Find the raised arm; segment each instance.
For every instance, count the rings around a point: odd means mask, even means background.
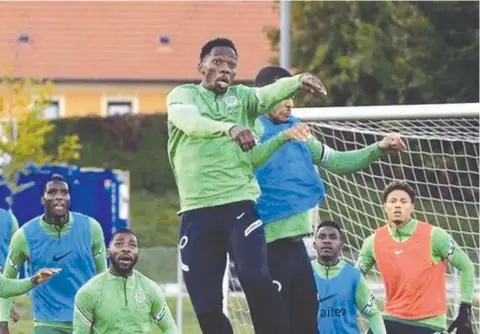
[[[337,174],[344,174],[356,172],[370,165],[381,157],[382,153],[377,143],[371,145],[359,150],[341,151],[337,151],[322,143],[314,137],[312,135],[307,142],[312,158],[315,164],[320,167]]]
[[[378,142],[358,150],[341,151],[337,151],[320,142],[313,136],[309,138],[308,143],[309,149],[315,164],[322,168],[323,168],[336,174],[341,174],[354,173],[367,167],[376,161],[382,156],[383,152],[396,151],[403,151],[405,147],[400,137],[394,135],[390,135]]]
[[[165,299],[164,293],[157,284],[152,285],[151,306],[151,314],[152,318],[155,323],[161,330],[163,334],[177,334],[178,330],[172,314],[168,305]]]
[[[373,295],[370,291],[367,285],[366,280],[362,275],[356,290],[355,299],[356,305],[361,314],[365,316],[368,320],[370,329],[373,334],[386,334],[386,330],[382,315],[377,306]]]
[[[248,111],[257,114],[255,115],[260,115],[268,113],[280,102],[291,97],[296,94],[301,87],[300,79],[303,74],[299,74],[291,77],[287,77],[279,79],[272,84],[257,88],[245,88],[249,90],[249,106]]]
[[[201,138],[212,138],[230,135],[229,134],[229,130],[237,124],[231,123],[218,121],[202,116],[199,111],[197,106],[194,102],[193,94],[190,89],[183,87],[176,87],[167,95],[167,106],[168,120],[176,127],[189,136]]]
[[[93,325],[95,302],[94,298],[86,289],[80,289],[77,293],[75,297],[74,311],[73,324],[73,334],[88,334],[92,333]]]
[[[375,260],[373,247],[374,235],[372,235],[365,239],[365,240],[363,244],[357,261],[355,266],[360,269],[363,275],[365,275],[368,273],[375,263]]]
[[[93,254],[96,271],[96,275],[97,274],[107,271],[107,263],[106,256],[105,243],[103,231],[101,225],[94,219],[90,217],[92,240],[92,254]]]

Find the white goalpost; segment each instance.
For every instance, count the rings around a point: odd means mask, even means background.
[[[479,183],[479,125],[480,103],[467,103],[463,104],[441,104],[353,107],[296,108],[293,113],[307,123],[316,137],[329,146],[340,151],[359,149],[380,140],[385,134],[396,133],[403,137],[407,145],[406,153],[385,156],[369,167],[350,175],[336,175],[319,168],[327,189],[327,198],[312,215],[312,226],[320,219],[331,218],[341,223],[345,231],[343,256],[348,261],[355,262],[364,239],[385,222],[381,193],[385,186],[393,180],[405,180],[416,190],[418,198],[415,208],[415,217],[441,227],[451,234],[474,262],[476,275],[475,294],[473,306],[473,319],[475,331],[480,331],[479,294],[479,204],[480,200]],[[247,303],[236,276],[228,265],[223,287],[227,306],[225,310],[237,334],[254,334]],[[447,274],[448,317],[449,323],[456,315],[460,297],[459,273],[450,267]],[[385,297],[384,290],[380,275],[375,269],[367,278],[369,286],[381,303]],[[189,321],[183,306],[183,314],[181,326]],[[311,237],[305,237],[306,246],[311,247]],[[183,333],[191,333],[184,329]]]

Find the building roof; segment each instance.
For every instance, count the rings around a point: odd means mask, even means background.
[[[201,46],[210,39],[218,37],[232,38],[239,52],[237,80],[252,80],[261,67],[268,64],[274,54],[265,33],[265,27],[278,27],[280,19],[279,11],[273,1],[171,2],[142,2],[138,1],[120,2],[51,2],[37,1],[33,2],[9,1],[0,3],[0,66],[11,66],[16,77],[41,77],[64,80],[122,80],[187,81],[198,79],[197,65]],[[161,44],[160,39],[164,42],[169,40],[170,44]]]

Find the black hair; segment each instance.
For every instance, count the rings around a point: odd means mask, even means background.
[[[410,199],[413,204],[415,200],[415,192],[412,187],[409,186],[406,182],[402,181],[395,181],[389,184],[388,184],[383,193],[383,198],[384,202],[386,202],[388,195],[392,192],[396,190],[401,190],[405,192],[409,195]]]
[[[236,56],[238,57],[238,54],[236,48],[234,44],[230,39],[222,38],[216,38],[212,40],[211,40],[204,44],[202,48],[201,47],[200,58],[200,62],[202,62],[204,58],[208,55],[209,55],[213,48],[218,47],[226,47],[230,48],[234,51]]]
[[[262,87],[273,83],[277,80],[281,78],[288,77],[292,76],[290,72],[284,68],[277,66],[273,65],[271,66],[267,66],[261,69],[257,75],[255,79],[255,86]]]
[[[70,188],[69,184],[68,184],[63,176],[59,174],[52,174],[44,184],[43,187],[42,195],[44,195],[47,189],[48,182],[49,183],[53,181],[56,181],[63,182],[67,184],[69,191],[70,189]]]
[[[112,234],[112,235],[110,240],[113,241],[116,235],[121,234],[129,234],[135,236],[135,237],[137,240],[138,243],[138,236],[131,230],[127,228],[122,228],[117,230]]]
[[[339,224],[332,220],[324,220],[326,221],[322,221],[317,227],[315,231],[315,237],[316,237],[319,230],[323,227],[331,227],[337,229],[341,237],[342,233],[342,230]]]

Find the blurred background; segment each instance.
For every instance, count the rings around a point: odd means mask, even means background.
[[[299,95],[295,101],[298,106],[332,107],[462,103],[479,103],[479,1],[438,2],[380,1],[376,2],[312,1],[175,1],[86,2],[0,1],[0,70],[2,77],[0,88],[0,159],[3,183],[0,188],[0,207],[12,209],[22,224],[41,212],[38,186],[54,170],[63,174],[73,185],[73,208],[97,218],[103,226],[107,241],[113,229],[129,225],[139,236],[142,252],[138,268],[171,292],[170,307],[183,313],[184,333],[199,333],[188,301],[177,297],[175,287],[168,284],[177,282],[178,196],[166,153],[166,95],[176,85],[198,81],[197,67],[201,47],[208,40],[219,36],[233,39],[239,53],[237,82],[249,85],[262,66],[279,63],[295,72],[309,72],[319,76],[329,91],[329,97],[320,99]],[[478,142],[478,119],[459,126],[471,134],[468,144],[445,146],[440,143],[418,142],[411,162],[419,168],[425,163],[422,157],[438,154],[463,154],[462,166],[454,159],[445,164],[439,173],[428,174],[423,183],[436,185],[419,189],[422,196],[443,199],[440,184],[454,183],[469,191],[446,191],[453,202],[468,202],[468,224],[444,222],[449,231],[458,231],[464,244],[473,250],[471,255],[478,265]],[[359,138],[318,124],[315,132],[335,148],[350,149],[372,142],[376,136],[363,135]],[[28,299],[20,299],[23,320],[13,327],[13,333],[31,333],[31,319]],[[368,172],[384,182],[397,175],[382,168]],[[371,227],[359,234],[353,223],[347,226],[352,235],[367,236],[373,225],[366,219],[356,223]],[[342,182],[327,179],[331,182],[332,197],[342,201]],[[248,317],[238,315],[239,333],[248,333]],[[361,237],[351,240],[351,258],[356,257]],[[337,212],[341,220],[347,210],[330,205],[326,213]],[[440,135],[453,124],[445,124],[435,132]],[[358,182],[375,183],[375,177],[371,180],[352,180]],[[361,190],[353,196],[367,198]],[[423,123],[418,126],[424,131],[429,127]],[[446,211],[460,210],[454,206]]]

